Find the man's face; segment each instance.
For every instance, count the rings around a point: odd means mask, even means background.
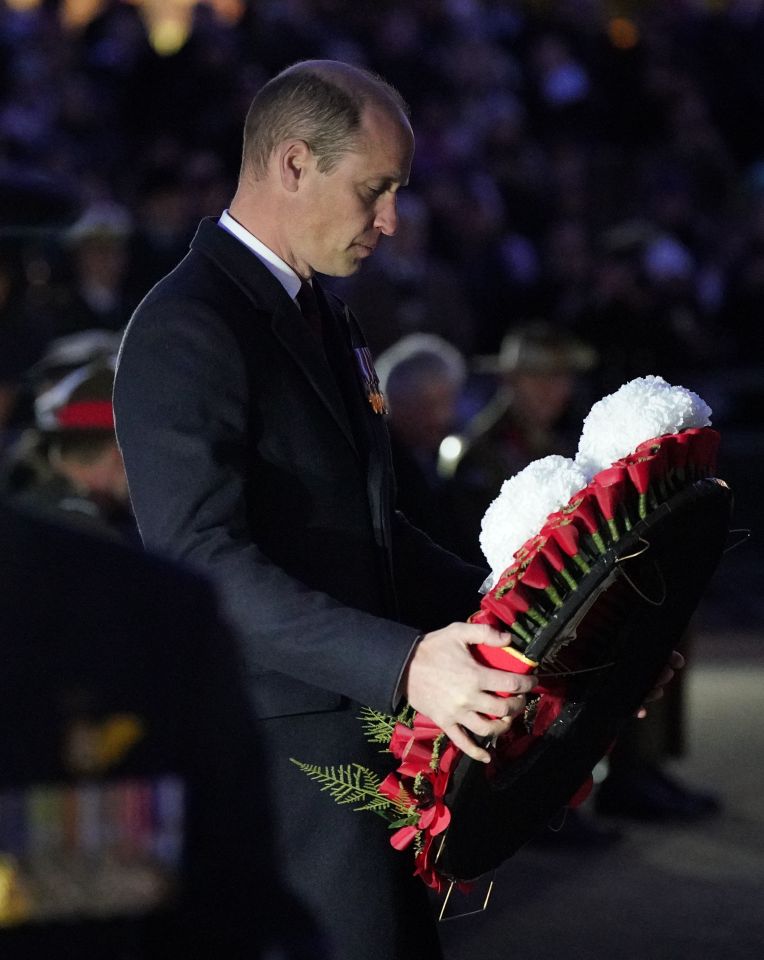
[[[321,173],[313,162],[307,171],[300,189],[302,193],[299,222],[293,225],[290,263],[302,277],[310,276],[313,271],[333,276],[347,276],[356,272],[365,258],[371,255],[382,234],[391,236],[397,227],[396,196],[397,189],[408,182],[414,144],[410,128],[403,118],[397,118],[376,107],[367,106],[355,150],[344,155],[329,173]]]

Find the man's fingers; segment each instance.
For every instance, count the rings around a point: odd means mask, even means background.
[[[521,694],[508,697],[499,697],[486,694],[475,705],[475,710],[487,716],[500,719],[507,717],[514,717],[522,713],[526,705],[526,700],[525,696]]]
[[[466,715],[462,723],[446,728],[445,732],[454,743],[458,747],[467,755],[477,761],[487,763],[491,759],[488,751],[478,745],[473,737],[483,740],[500,736],[509,730],[514,719],[525,707],[525,697],[512,697],[508,702],[496,697],[502,707],[509,712],[505,715],[496,715],[492,718],[477,712],[473,712]]]
[[[482,644],[499,647],[510,645],[510,635],[504,632],[501,632],[485,624],[467,624],[468,632],[465,636],[467,644]]]
[[[477,712],[473,712],[466,715],[460,725],[478,738],[493,738],[501,735],[507,732],[514,718],[514,714],[503,717],[489,717]]]
[[[490,755],[487,750],[478,746],[465,730],[458,725],[454,725],[444,730],[449,738],[461,751],[472,759],[480,762],[487,763],[490,761]]]
[[[660,674],[655,682],[655,687],[658,688],[662,687],[668,684],[674,676],[675,674],[674,670],[669,667],[665,667]]]
[[[494,693],[521,694],[529,693],[539,682],[533,674],[517,674],[510,672],[486,667],[481,669],[479,680],[481,689]]]
[[[525,708],[525,696],[537,683],[536,677],[517,674],[482,665],[471,654],[469,644],[487,642],[504,643],[500,633],[485,625],[455,623],[426,635],[416,648],[409,663],[406,678],[406,694],[411,705],[436,723],[450,736],[454,732],[453,742],[470,757],[485,762],[489,755],[469,739],[469,732],[480,738],[492,737],[505,732],[514,716]]]
[[[669,661],[669,667],[675,671],[681,670],[686,664],[684,656],[677,651],[672,651]]]
[[[505,698],[505,702],[508,704],[508,708],[504,717],[511,719],[521,715],[524,711],[527,703],[525,695],[517,695],[509,698]]]
[[[645,704],[654,702],[660,699],[664,696],[664,691],[662,687],[656,687],[649,691],[647,695],[642,699]]]

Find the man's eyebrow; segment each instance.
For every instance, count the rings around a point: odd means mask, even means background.
[[[373,175],[369,177],[369,181],[374,181],[387,188],[395,184],[403,184],[403,173],[399,171],[393,174],[388,173],[384,174]]]

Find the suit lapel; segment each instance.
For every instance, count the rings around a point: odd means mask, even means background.
[[[308,326],[297,306],[288,302],[289,298],[284,294],[285,306],[279,308],[273,313],[271,323],[273,331],[284,347],[298,365],[332,415],[350,444],[356,450],[356,445],[345,405],[336,381],[323,353],[322,347]]]
[[[390,520],[394,509],[393,496],[393,471],[388,433],[384,416],[372,410],[361,383],[361,376],[354,350],[366,345],[360,326],[346,305],[342,305],[342,314],[335,312],[336,321],[342,337],[348,366],[353,379],[355,402],[365,436],[364,446],[368,449],[367,482],[367,495],[375,538],[382,555],[385,570],[384,583],[389,608],[392,616],[397,616],[398,608],[392,564],[392,539]]]
[[[319,343],[296,304],[292,301],[280,283],[245,245],[219,226],[213,218],[202,220],[191,246],[210,258],[245,294],[258,312],[267,315],[274,334],[298,366],[334,419],[338,427],[356,452],[356,446],[343,399]]]

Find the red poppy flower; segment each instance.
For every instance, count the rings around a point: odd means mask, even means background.
[[[593,534],[598,532],[599,524],[589,486],[585,490],[575,496],[563,510],[567,514],[572,516],[574,520],[581,522],[588,533]]]
[[[431,719],[422,714],[417,712],[415,715],[413,723],[413,732],[416,739],[420,740],[428,738],[433,741],[444,732]]]
[[[511,626],[515,621],[519,612],[525,612],[516,609],[510,598],[512,598],[514,591],[511,591],[498,598],[493,592],[487,594],[481,599],[481,608],[492,610],[505,626]]]
[[[579,552],[579,531],[569,516],[568,518],[554,525],[547,525],[544,529],[550,538],[554,540],[561,549],[570,557],[576,556]]]
[[[600,510],[607,521],[611,521],[615,518],[618,508],[623,501],[626,482],[628,474],[625,465],[616,465],[601,471],[596,475],[590,487],[596,500]]]
[[[413,731],[407,725],[400,723],[396,723],[394,727],[389,746],[390,751],[396,758],[401,759],[403,756],[405,748],[413,737]]]
[[[413,799],[400,780],[395,773],[390,773],[377,788],[381,795],[397,804],[413,805]]]
[[[649,459],[642,459],[636,460],[629,456],[625,461],[629,476],[640,495],[645,495],[648,491],[651,477],[652,467],[652,461]]]
[[[446,882],[443,877],[440,876],[435,868],[432,852],[433,838],[431,835],[425,835],[425,839],[422,847],[415,859],[415,866],[414,875],[419,876],[426,885],[439,893],[444,889]]]
[[[422,811],[418,823],[418,827],[423,830],[427,830],[430,835],[434,836],[444,831],[450,823],[451,813],[442,798],[436,798],[432,804]]]
[[[524,571],[521,578],[524,585],[537,589],[546,589],[551,586],[551,576],[547,566],[541,554],[537,554],[530,562]]]
[[[419,831],[419,828],[415,825],[410,825],[399,828],[390,838],[390,843],[396,850],[401,851],[407,848],[414,839]]]
[[[685,432],[691,436],[691,458],[694,463],[713,474],[716,468],[716,461],[720,440],[720,435],[716,430],[707,427],[703,428],[695,428]]]
[[[673,434],[666,438],[666,445],[669,452],[669,461],[671,466],[682,475],[686,466],[688,457],[692,444],[692,434],[688,431],[684,431],[678,434]]]
[[[469,623],[487,624],[495,629],[500,629],[502,624],[498,617],[492,611],[481,605],[480,609],[471,615],[468,619]]]

